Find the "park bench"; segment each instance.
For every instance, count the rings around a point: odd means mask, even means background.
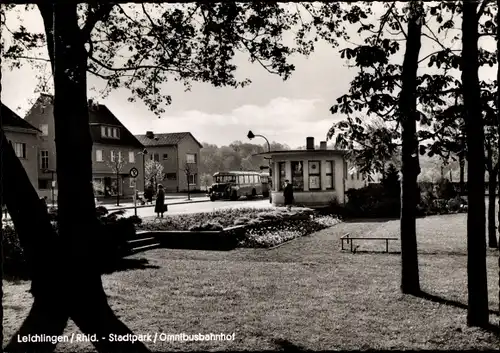
[[[345,243],[350,245],[350,252],[354,252],[355,249],[353,245],[353,240],[376,240],[381,241],[379,240],[385,241],[386,245],[386,251],[388,254],[389,250],[389,241],[398,240],[399,240],[399,238],[393,237],[354,237],[350,236],[350,233],[347,233],[341,237],[341,248],[342,250],[346,250],[344,247],[344,241]]]

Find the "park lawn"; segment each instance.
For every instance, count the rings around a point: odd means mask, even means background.
[[[310,236],[297,239],[274,250],[256,249],[240,249],[228,252],[212,252],[159,249],[136,255],[129,260],[146,258],[151,268],[115,273],[103,276],[104,285],[112,308],[136,334],[160,332],[170,333],[235,333],[236,342],[167,342],[147,343],[153,351],[182,350],[251,350],[301,348],[317,350],[400,349],[499,349],[500,338],[494,333],[466,326],[466,267],[465,214],[428,217],[418,220],[419,262],[422,289],[435,297],[439,302],[399,294],[400,259],[397,242],[391,245],[391,254],[377,253],[372,250],[383,250],[385,245],[362,243],[356,254],[340,252],[340,236],[348,232],[352,235],[398,235],[398,222],[343,223]],[[4,335],[10,337],[26,315],[31,301],[27,283],[15,284],[6,283]],[[498,276],[497,253],[489,250],[488,261],[490,323],[498,323]],[[73,345],[61,343],[57,351],[92,350],[89,344]],[[79,332],[71,323],[65,333]]]

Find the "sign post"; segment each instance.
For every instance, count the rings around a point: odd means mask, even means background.
[[[139,173],[137,168],[134,167],[130,169],[129,174],[132,179],[133,177],[134,183],[134,193],[133,197],[134,201],[134,215],[137,216],[137,179],[136,179]]]

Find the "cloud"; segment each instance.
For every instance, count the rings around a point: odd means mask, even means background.
[[[166,114],[160,118],[146,118],[138,119],[137,117],[119,113],[111,108],[119,119],[135,134],[144,134],[148,129],[158,133],[171,132],[190,131],[198,140],[219,145],[228,144],[236,140],[245,141],[249,129],[255,133],[265,135],[269,140],[287,144],[293,147],[304,145],[306,136],[313,136],[324,141],[327,132],[333,121],[333,116],[325,119],[324,102],[319,98],[305,99],[293,99],[285,97],[272,98],[267,104],[262,106],[256,105],[243,105],[223,114],[208,113],[196,110],[179,111]],[[263,139],[256,139],[254,143],[266,143]]]

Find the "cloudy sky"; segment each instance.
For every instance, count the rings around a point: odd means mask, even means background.
[[[334,116],[328,111],[336,98],[346,93],[355,71],[348,69],[346,61],[340,58],[339,48],[333,48],[327,43],[319,42],[314,53],[309,58],[297,57],[291,61],[297,66],[291,78],[284,82],[280,77],[269,74],[256,64],[250,64],[245,56],[236,58],[238,69],[243,75],[252,79],[252,85],[242,89],[222,88],[214,88],[207,84],[194,84],[191,91],[185,93],[183,86],[173,83],[162,85],[162,91],[172,95],[172,103],[160,119],[152,113],[140,102],[131,103],[126,100],[131,95],[124,88],[113,92],[105,99],[99,99],[100,103],[105,104],[133,134],[144,134],[146,130],[152,130],[158,133],[189,131],[200,141],[222,145],[237,140],[245,141],[248,130],[265,135],[269,140],[287,144],[293,147],[304,145],[306,136],[314,136],[317,142],[325,139],[328,129],[343,116]],[[37,96],[34,92],[37,81],[33,70],[26,66],[13,72],[2,66],[2,101],[22,116],[29,108],[30,104]],[[37,12],[23,14],[24,23],[29,24],[29,28],[41,31],[43,27],[41,18]],[[101,85],[95,78],[91,76],[89,86]],[[431,50],[423,45],[422,55]]]

